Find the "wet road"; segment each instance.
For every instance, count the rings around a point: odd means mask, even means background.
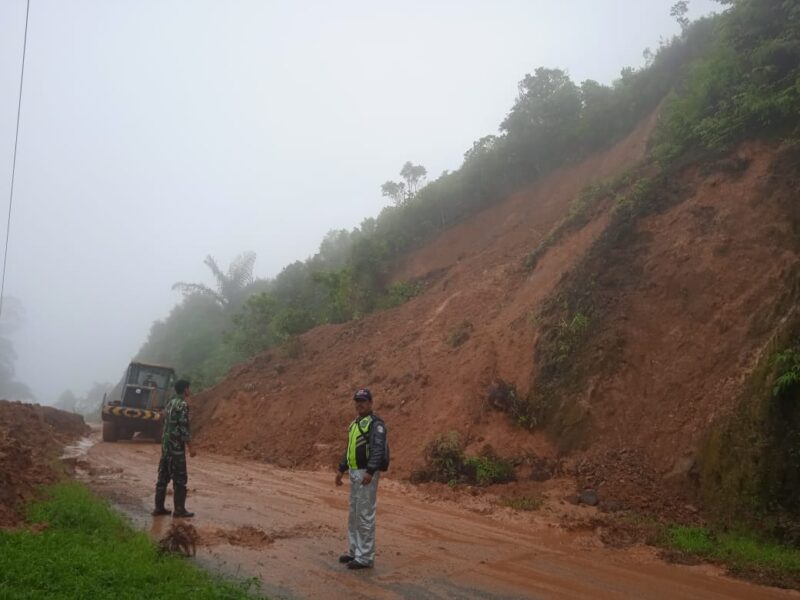
[[[273,598],[376,599],[567,599],[740,600],[800,598],[799,593],[761,587],[727,577],[712,566],[687,567],[665,564],[648,547],[619,551],[604,548],[591,532],[580,535],[562,531],[545,512],[515,513],[505,508],[486,508],[468,498],[471,509],[434,497],[409,485],[385,479],[380,483],[378,517],[378,551],[374,570],[351,572],[336,562],[344,548],[348,487],[334,488],[332,473],[282,470],[273,466],[213,455],[202,455],[189,460],[189,508],[198,514],[192,521],[203,540],[196,557],[200,563],[231,574],[262,579],[262,591]],[[89,448],[82,469],[92,488],[109,498],[138,524],[158,538],[170,526],[170,517],[149,517],[160,448],[151,442],[136,440],[111,444],[99,442]]]

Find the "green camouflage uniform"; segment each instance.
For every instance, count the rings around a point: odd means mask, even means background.
[[[177,395],[167,403],[164,412],[164,427],[162,441],[162,454],[158,470],[158,478],[156,490],[166,490],[168,484],[171,479],[175,490],[185,490],[188,479],[186,464],[185,443],[190,441],[191,437],[189,421],[189,408],[185,400]]]

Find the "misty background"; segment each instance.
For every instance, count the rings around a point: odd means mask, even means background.
[[[153,320],[164,318],[182,297],[170,287],[177,281],[213,282],[203,259],[210,253],[224,266],[245,249],[257,252],[256,276],[273,277],[288,263],[314,254],[327,230],[353,227],[385,206],[379,185],[395,177],[407,159],[426,166],[430,179],[459,166],[473,141],[496,130],[517,96],[517,81],[539,66],[564,68],[576,82],[591,78],[609,84],[624,66],[642,66],[642,51],[681,29],[668,12],[674,0],[545,1],[369,3],[214,1],[32,0],[6,290],[25,312],[16,328],[4,328],[17,351],[16,379],[28,385],[40,403],[53,403],[66,388],[85,394],[95,381],[116,381],[146,338]],[[26,1],[6,0],[0,6],[0,205],[7,211]],[[693,0],[690,18],[720,9],[716,2]]]

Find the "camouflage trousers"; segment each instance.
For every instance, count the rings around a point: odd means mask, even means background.
[[[158,472],[158,478],[156,486],[156,490],[166,490],[169,482],[172,479],[174,489],[185,489],[187,484],[188,478],[185,453],[173,454],[168,452],[163,454],[159,463]]]

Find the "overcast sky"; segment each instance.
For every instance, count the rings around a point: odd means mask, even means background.
[[[643,49],[679,31],[668,11],[674,0],[542,0],[361,2],[233,0],[32,0],[6,292],[20,300],[28,317],[14,339],[19,357],[16,372],[42,403],[52,403],[65,388],[83,394],[93,381],[115,381],[146,338],[152,321],[166,316],[180,296],[170,288],[176,280],[212,282],[202,259],[209,253],[224,265],[244,249],[257,252],[256,275],[272,277],[287,263],[313,255],[327,230],[354,227],[383,207],[379,184],[396,176],[406,159],[425,165],[432,176],[457,167],[474,140],[495,131],[516,97],[518,80],[539,66],[564,67],[577,82],[590,78],[610,83],[624,66],[641,66]],[[26,0],[0,1],[0,215],[6,215]],[[709,0],[693,0],[692,17],[720,8]]]

